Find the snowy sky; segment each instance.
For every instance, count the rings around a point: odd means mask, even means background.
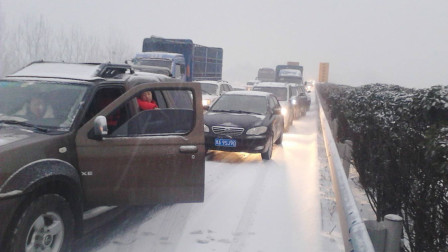
[[[256,76],[258,68],[271,67],[291,61],[299,61],[304,67],[304,79],[317,79],[319,62],[330,62],[330,81],[343,84],[358,85],[377,82],[396,84],[409,87],[427,87],[438,84],[447,85],[448,75],[448,1],[442,0],[262,0],[255,1],[229,0],[191,0],[187,1],[175,0],[130,0],[126,1],[110,0],[38,0],[0,0],[0,11],[3,25],[7,26],[29,17],[43,17],[56,27],[80,28],[90,32],[108,32],[115,30],[123,35],[136,52],[140,51],[143,38],[153,35],[169,38],[190,38],[196,43],[208,46],[222,47],[224,51],[224,61],[223,78],[232,81],[246,82]]]

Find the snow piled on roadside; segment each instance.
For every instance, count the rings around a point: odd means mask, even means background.
[[[322,132],[319,131],[317,135],[318,157],[320,178],[319,177],[320,193],[321,219],[321,237],[322,251],[345,251],[339,220],[336,204],[336,200],[332,186],[330,170],[326,153]]]

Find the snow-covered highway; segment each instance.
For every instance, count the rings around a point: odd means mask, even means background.
[[[105,227],[106,236],[101,229],[78,243],[76,251],[126,251],[130,252],[149,251],[323,251],[343,251],[331,189],[331,184],[326,168],[325,157],[317,125],[317,109],[314,101],[306,117],[296,120],[288,133],[284,135],[283,144],[274,148],[272,160],[263,162],[259,154],[235,153],[215,151],[208,154],[206,159],[205,198],[204,203],[164,205],[133,210],[137,214],[121,218],[121,222]]]

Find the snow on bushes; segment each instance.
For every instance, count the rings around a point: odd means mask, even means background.
[[[339,120],[336,139],[340,141],[348,139],[353,141],[353,158],[354,164],[360,175],[360,180],[379,221],[387,214],[398,214],[404,217],[404,227],[408,237],[411,251],[448,251],[448,86],[436,86],[425,89],[409,89],[394,85],[376,84],[354,87],[330,84],[318,85],[318,92],[327,105],[331,118]]]

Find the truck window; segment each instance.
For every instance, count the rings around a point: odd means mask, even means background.
[[[113,101],[124,93],[124,88],[120,87],[104,87],[97,90],[91,102],[90,103],[83,121],[83,124],[88,121],[96,115],[103,109]],[[126,112],[124,109],[121,111],[116,111],[115,114],[108,115],[107,119],[108,123],[109,130],[118,127],[119,119],[122,115],[121,121],[122,120],[127,117]]]
[[[165,105],[158,108],[149,110],[142,110],[137,113],[121,124],[117,128],[108,131],[110,137],[125,137],[145,135],[154,135],[185,134],[191,131],[194,125],[195,114],[191,97],[192,93],[188,90],[165,90],[158,89],[154,90],[144,90],[147,91],[151,91],[158,98],[157,102]],[[138,94],[129,100],[110,114],[112,115],[119,111],[123,110],[127,107],[133,106],[135,100],[141,94]]]
[[[181,65],[180,64],[176,64],[175,67],[175,72],[174,77],[177,79],[182,79]]]

